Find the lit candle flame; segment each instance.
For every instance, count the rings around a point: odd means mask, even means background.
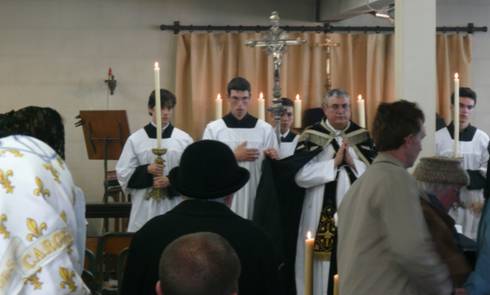
[[[222,94],[218,93],[217,98],[219,101],[221,99],[221,95]]]
[[[154,66],[155,70],[159,70],[159,63],[157,62],[155,62]]]
[[[263,92],[260,92],[259,97],[259,99],[264,99]]]
[[[454,76],[455,79],[459,79],[459,74],[457,73],[455,73]]]
[[[307,234],[307,239],[312,239],[312,236],[311,231],[308,231]]]
[[[296,96],[296,100],[300,100],[300,95],[298,93]]]
[[[361,101],[363,99],[361,94],[358,95],[358,100]]]

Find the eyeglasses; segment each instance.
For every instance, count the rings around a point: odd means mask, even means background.
[[[342,108],[343,110],[347,110],[350,109],[350,105],[348,104],[334,104],[332,105],[327,105],[327,108],[331,108],[336,111]]]

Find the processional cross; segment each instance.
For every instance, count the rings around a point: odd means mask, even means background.
[[[319,44],[319,46],[327,48],[326,49],[326,88],[327,92],[331,89],[332,85],[331,72],[331,54],[332,48],[339,47],[340,43],[339,42],[335,42],[327,36],[324,43]]]
[[[273,56],[272,57],[274,71],[273,100],[272,107],[266,109],[274,115],[275,126],[275,130],[279,145],[280,143],[280,120],[284,110],[281,102],[280,73],[280,68],[282,61],[282,55],[286,52],[287,46],[304,44],[307,41],[298,39],[288,39],[287,33],[279,27],[279,16],[277,12],[273,11],[270,18],[272,25],[270,29],[262,40],[250,40],[246,42],[246,45],[252,47],[261,47],[265,48],[268,54]]]

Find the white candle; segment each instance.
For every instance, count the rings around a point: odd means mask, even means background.
[[[297,128],[301,128],[301,123],[302,117],[301,119],[302,107],[302,102],[300,98],[299,94],[297,94],[294,103],[294,127]]]
[[[458,73],[454,73],[454,116],[453,120],[454,124],[454,157],[458,157],[459,155],[459,131],[460,127],[459,116],[460,111],[459,108],[460,97],[459,96],[459,77]]]
[[[313,258],[314,240],[311,235],[310,231],[307,232],[307,237],[305,241],[305,255],[304,259],[305,263],[304,276],[304,295],[312,295],[313,285]]]
[[[361,93],[360,95],[359,93],[357,102],[358,108],[358,121],[359,125],[363,128],[366,128],[365,109],[365,100],[363,99]]]
[[[258,100],[258,118],[262,120],[265,120],[265,100],[261,91]]]
[[[155,62],[154,68],[155,78],[155,105],[154,109],[156,114],[157,140],[157,148],[160,149],[161,147],[162,128],[161,113],[160,89],[160,74],[159,76],[160,71],[158,62]]]
[[[335,274],[333,280],[334,278],[334,284],[333,291],[334,295],[338,295],[340,294],[339,291],[339,275],[337,274]]]
[[[222,118],[222,99],[220,94],[219,92],[215,101],[215,118],[218,119]]]

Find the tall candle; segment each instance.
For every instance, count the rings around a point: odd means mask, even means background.
[[[220,94],[219,92],[215,101],[215,117],[216,119],[220,119],[222,116],[222,99]]]
[[[301,119],[302,107],[302,102],[300,98],[299,94],[297,94],[294,103],[294,127],[297,128],[301,128],[301,123],[302,117]]]
[[[358,122],[361,127],[364,128],[366,127],[365,107],[365,100],[363,99],[361,93],[360,95],[359,93],[357,102],[358,108]]]
[[[265,120],[265,100],[261,91],[258,100],[258,118],[262,120]]]
[[[157,148],[160,149],[161,147],[162,128],[161,113],[160,89],[160,70],[158,62],[155,62],[154,68],[155,78],[155,107],[154,107],[156,115],[157,139]]]
[[[459,115],[460,111],[459,106],[460,106],[459,101],[460,103],[459,90],[459,77],[458,73],[454,73],[454,116],[453,120],[454,124],[454,157],[458,157],[459,155],[459,132],[460,126]]]
[[[312,295],[313,285],[313,256],[314,240],[311,235],[310,231],[307,232],[307,237],[305,241],[305,255],[304,259],[305,263],[304,268],[304,295]]]
[[[337,274],[335,274],[333,280],[334,285],[333,288],[333,293],[334,295],[338,295],[340,294],[339,291],[339,275]]]

